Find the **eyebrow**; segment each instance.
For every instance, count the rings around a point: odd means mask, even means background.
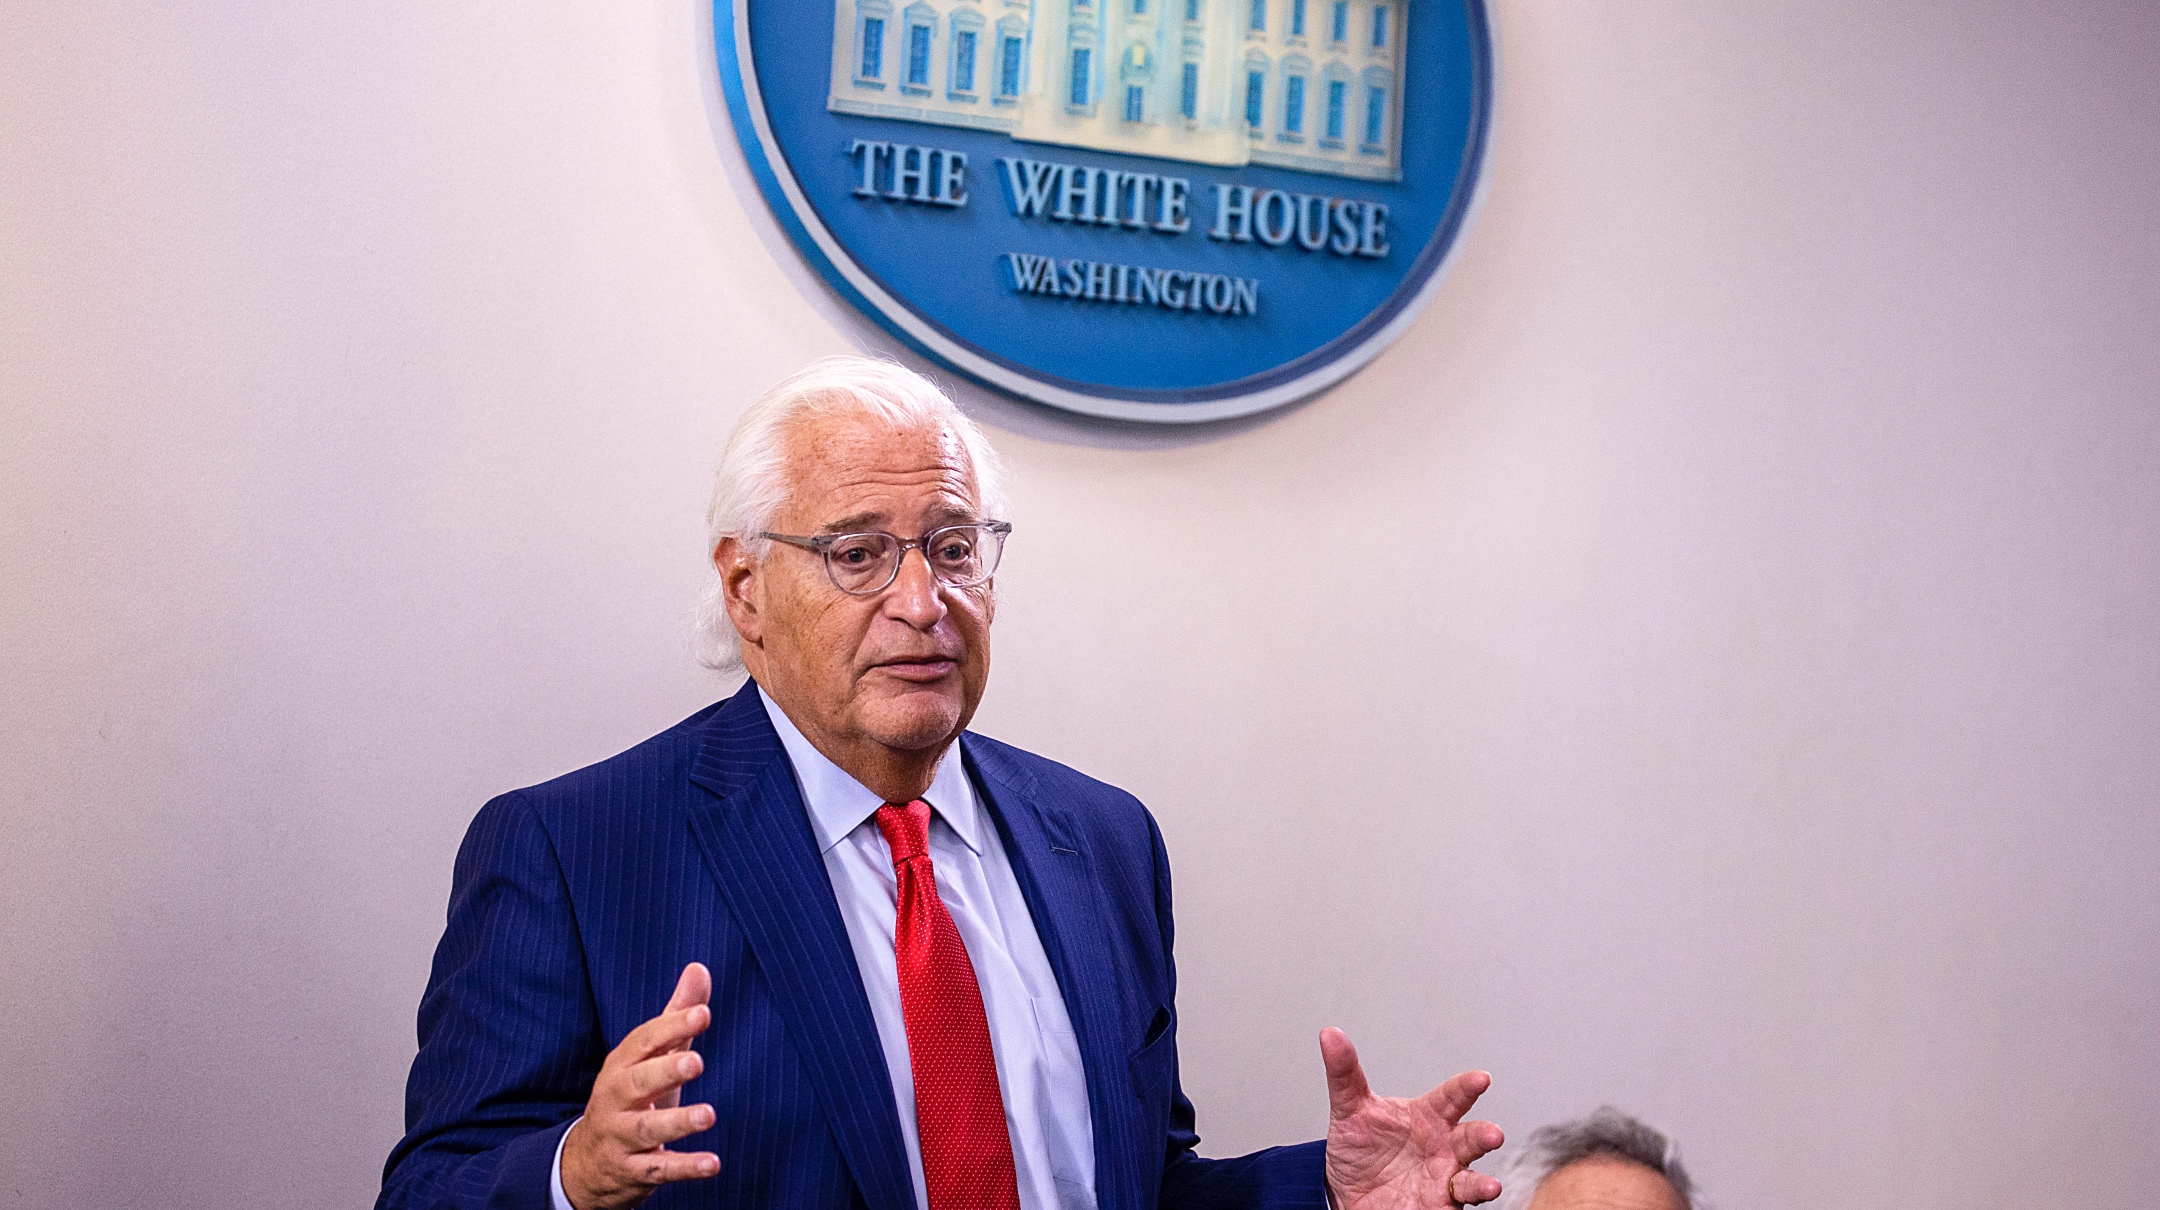
[[[883,523],[886,515],[880,512],[865,512],[850,515],[825,524],[817,532],[827,534],[858,532],[867,527]]]
[[[850,515],[825,524],[817,532],[821,534],[834,534],[859,532],[888,523],[888,515],[882,512],[870,511]],[[979,520],[974,509],[948,507],[933,511],[928,529],[935,529],[945,525],[971,523]]]

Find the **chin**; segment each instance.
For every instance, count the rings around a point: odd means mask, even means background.
[[[933,746],[952,738],[960,727],[963,714],[961,703],[945,692],[926,688],[912,693],[895,694],[866,711],[866,731],[878,742],[888,747],[903,750],[917,750]]]

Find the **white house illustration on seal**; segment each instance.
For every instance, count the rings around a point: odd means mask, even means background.
[[[1405,24],[1409,0],[836,0],[829,109],[836,112],[1007,132],[1016,139],[1226,166],[1260,164],[1374,180],[1398,180]]]

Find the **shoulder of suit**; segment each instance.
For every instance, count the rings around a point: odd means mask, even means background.
[[[1115,817],[1131,811],[1145,816],[1145,807],[1129,791],[1087,775],[1064,764],[971,731],[964,737],[967,749],[983,776],[1027,783],[1012,787],[1034,794],[1051,804],[1090,815],[1105,814]]]

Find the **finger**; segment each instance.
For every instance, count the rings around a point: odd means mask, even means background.
[[[1496,1178],[1480,1173],[1464,1170],[1456,1173],[1450,1182],[1450,1192],[1454,1199],[1463,1205],[1472,1205],[1488,1201],[1498,1197],[1501,1191],[1501,1184]]]
[[[692,962],[684,968],[672,995],[663,1012],[673,1012],[709,1002],[712,986],[709,970],[702,963]]]
[[[719,1172],[720,1162],[716,1154],[708,1152],[687,1153],[663,1151],[647,1151],[624,1157],[622,1167],[632,1182],[648,1186],[711,1177]]]
[[[1502,1145],[1505,1140],[1504,1132],[1495,1123],[1480,1120],[1463,1123],[1453,1131],[1451,1139],[1457,1163],[1466,1168]]]
[[[701,1104],[685,1107],[635,1112],[616,1119],[620,1133],[628,1151],[639,1152],[660,1148],[685,1137],[710,1128],[715,1120],[714,1112],[710,1105]]]
[[[693,1050],[680,1053],[660,1056],[623,1069],[616,1083],[619,1094],[616,1107],[625,1110],[641,1107],[666,1094],[673,1093],[703,1070],[702,1056]]]
[[[1342,1118],[1355,1111],[1371,1094],[1354,1047],[1341,1029],[1329,1027],[1320,1031],[1319,1040],[1326,1076],[1332,1118]]]
[[[705,1004],[694,1004],[686,1008],[663,1013],[634,1028],[609,1054],[610,1063],[637,1063],[656,1055],[679,1049],[710,1025],[711,1011]]]
[[[711,975],[703,964],[693,962],[685,966],[663,1015],[704,1007],[711,997]],[[680,1104],[680,1088],[670,1088],[654,1096],[651,1103],[656,1109],[671,1109]],[[655,1054],[677,1053],[689,1049],[693,1040],[693,1034],[656,1047]]]
[[[1491,1084],[1491,1075],[1483,1071],[1470,1071],[1454,1076],[1421,1098],[1438,1111],[1451,1127],[1459,1122]]]

